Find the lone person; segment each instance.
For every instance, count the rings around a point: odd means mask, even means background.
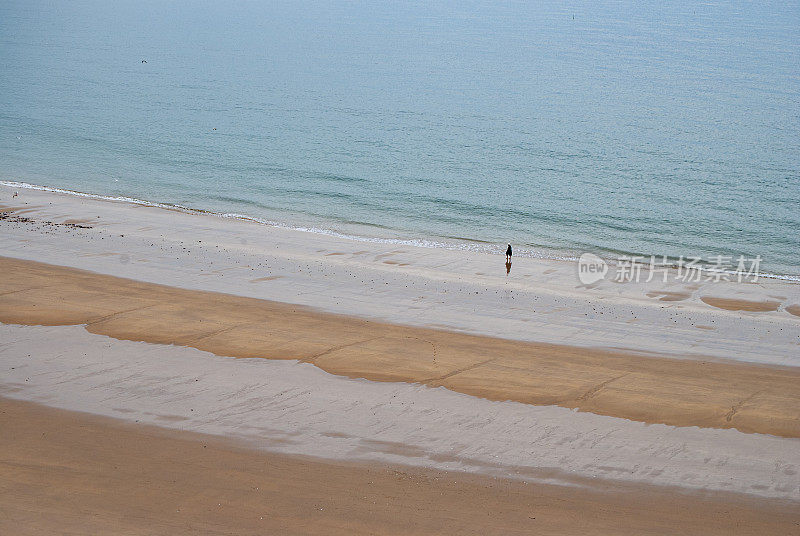
[[[512,253],[512,249],[511,244],[508,244],[508,246],[506,252],[506,260],[509,264],[511,261]]]

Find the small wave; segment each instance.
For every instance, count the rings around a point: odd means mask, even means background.
[[[379,237],[359,235],[316,226],[292,225],[284,222],[238,213],[222,213],[175,204],[143,200],[138,198],[123,196],[113,196],[89,193],[21,182],[0,180],[0,184],[5,186],[51,192],[87,198],[128,203],[144,206],[182,211],[188,213],[209,215],[218,217],[252,222],[273,227],[324,235],[356,241],[374,243],[411,246],[483,253],[499,254],[505,252],[505,246],[489,244],[483,241],[474,241],[461,237],[458,242],[449,242],[426,238],[416,238],[412,239]],[[576,261],[579,257],[571,255],[560,255],[519,248],[518,257]],[[352,223],[360,225],[357,221]]]
[[[468,239],[461,239],[465,243],[446,242],[430,239],[418,238],[414,239],[374,237],[353,234],[315,226],[298,226],[272,220],[265,219],[237,213],[217,213],[201,211],[205,213],[225,218],[249,221],[274,227],[335,237],[350,240],[362,242],[420,247],[495,254],[500,254],[505,251],[505,247],[485,244],[477,241],[473,242]],[[578,261],[578,257],[572,256],[562,256],[546,254],[531,250],[522,250],[516,255],[520,257]]]
[[[158,207],[156,208],[179,209],[191,212],[205,212],[205,211],[193,209],[175,204],[168,204],[142,200],[137,198],[122,196],[109,196],[97,194],[93,194],[77,191],[45,186],[37,185],[21,182],[0,180],[0,185],[12,187],[59,193],[80,197],[104,200],[124,202],[145,206]]]

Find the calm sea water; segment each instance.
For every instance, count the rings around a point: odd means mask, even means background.
[[[585,249],[603,254],[762,256],[762,269],[782,274],[800,275],[800,6],[792,2],[588,2],[516,3],[184,2],[51,2],[4,0],[0,6],[0,178],[105,195],[125,196],[365,236],[421,240],[479,248],[501,248],[509,240],[530,255],[572,255]]]

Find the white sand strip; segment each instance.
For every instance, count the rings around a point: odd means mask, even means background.
[[[471,252],[369,243],[218,217],[47,192],[0,186],[0,205],[24,209],[19,215],[33,219],[33,223],[0,219],[0,255],[79,268],[112,275],[187,288],[216,291],[311,306],[321,310],[419,326],[438,327],[513,339],[595,347],[622,348],[685,357],[702,356],[795,366],[800,366],[800,319],[784,309],[800,302],[800,283],[763,279],[756,284],[716,283],[678,284],[619,284],[606,281],[591,289],[579,285],[576,266],[573,262],[532,259],[515,259],[510,276],[505,274],[504,257]],[[708,305],[699,299],[706,296],[777,302],[781,306],[774,312],[731,312]],[[43,223],[77,222],[89,229]],[[665,302],[660,291],[673,292]]]
[[[299,362],[221,358],[195,349],[122,341],[86,332],[81,326],[35,327],[0,325],[0,394],[69,410],[87,412],[166,427],[237,438],[259,449],[327,458],[388,462],[580,485],[584,478],[612,479],[696,489],[733,491],[800,502],[800,440],[722,430],[651,425],[554,407],[540,407],[508,402],[493,402],[448,391],[415,385],[344,379]]]

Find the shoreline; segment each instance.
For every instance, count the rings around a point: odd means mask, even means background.
[[[237,213],[215,211],[174,204],[145,200],[133,197],[98,194],[15,181],[0,180],[0,186],[11,188],[20,188],[113,202],[126,203],[148,207],[179,211],[189,214],[203,215],[227,219],[238,220],[276,228],[322,235],[359,242],[404,246],[409,246],[456,251],[467,251],[480,253],[501,254],[504,250],[499,246],[495,246],[481,240],[464,238],[448,237],[456,242],[441,242],[447,237],[427,238],[395,238],[346,233],[322,227],[290,224],[285,222]],[[549,255],[544,252],[523,249],[516,255],[521,258],[536,258],[548,260],[577,261],[578,257],[565,254],[557,255],[555,249],[547,250],[554,253]],[[354,225],[364,227],[380,227],[389,231],[393,229],[381,226],[362,223],[353,223]],[[796,276],[774,275],[779,278]],[[800,274],[793,280],[800,281]]]
[[[349,233],[323,227],[291,224],[275,220],[262,218],[245,214],[215,211],[141,199],[133,197],[98,194],[15,181],[0,180],[0,186],[11,188],[20,188],[113,202],[125,203],[168,210],[176,210],[190,214],[195,214],[243,221],[271,227],[321,235],[359,242],[399,246],[407,246],[456,251],[466,251],[485,254],[500,255],[504,250],[502,246],[488,244],[481,240],[451,237],[423,238],[392,238]],[[532,249],[524,247],[516,247],[516,258],[576,262],[580,257],[555,248]],[[759,277],[776,280],[800,283],[800,274],[786,274],[767,272],[760,272]],[[617,252],[601,248],[600,254],[609,264],[613,264],[612,260],[606,257],[615,252],[618,258],[637,254],[629,252]],[[353,223],[358,227],[371,227],[371,225],[363,223]],[[677,267],[672,259],[670,268],[673,272]],[[727,275],[738,275],[733,271],[725,271]],[[448,238],[455,242],[447,242]]]

